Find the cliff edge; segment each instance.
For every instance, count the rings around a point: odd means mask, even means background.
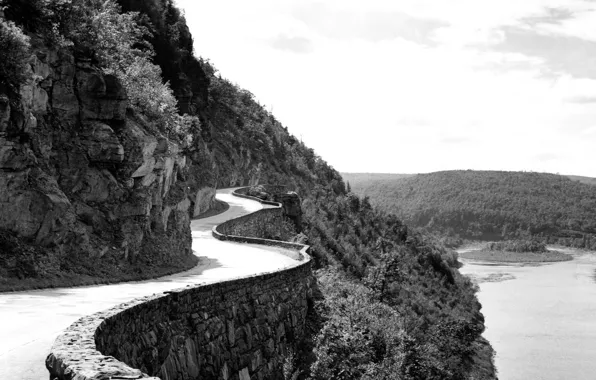
[[[0,230],[0,245],[4,253],[0,262],[0,290],[10,290],[13,279],[28,279],[31,285],[43,286],[52,283],[54,276],[83,275],[81,281],[102,277],[109,279],[129,279],[165,273],[190,267],[198,260],[192,253],[189,223],[196,197],[187,178],[190,164],[180,141],[162,134],[140,114],[136,114],[128,107],[127,93],[116,76],[106,74],[89,62],[77,59],[67,50],[53,50],[34,40],[32,52],[27,61],[28,79],[12,99],[6,94],[0,94]]]

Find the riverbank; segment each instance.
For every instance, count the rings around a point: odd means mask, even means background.
[[[568,261],[574,259],[571,255],[558,251],[554,251],[550,250],[546,252],[518,252],[498,251],[494,251],[482,249],[472,250],[458,253],[459,257],[466,259],[483,261],[509,263],[543,263]]]
[[[569,254],[573,257],[572,261],[530,265],[501,263],[490,263],[473,260],[466,261],[459,272],[473,279],[481,279],[477,283],[480,290],[477,294],[485,320],[486,329],[483,334],[496,351],[495,363],[499,379],[516,380],[536,379],[549,380],[571,379],[578,380],[592,380],[596,371],[596,363],[593,359],[596,354],[596,322],[593,317],[596,297],[596,280],[593,275],[596,264],[596,252],[549,246],[549,248]]]

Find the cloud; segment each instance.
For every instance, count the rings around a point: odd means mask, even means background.
[[[325,0],[309,7],[314,0],[281,2],[270,0],[254,2],[200,2],[184,0],[188,4],[187,19],[191,21],[197,54],[211,58],[226,77],[253,92],[262,104],[275,104],[274,114],[294,135],[299,136],[331,164],[347,171],[406,171],[416,172],[460,168],[557,171],[594,175],[596,103],[588,103],[596,95],[596,80],[591,79],[596,50],[590,40],[596,41],[596,12],[590,12],[576,0],[508,0],[488,2],[475,0],[366,0]],[[337,136],[337,129],[329,126],[341,126],[345,138],[342,144],[328,144]],[[487,155],[496,146],[508,146],[508,155]],[[539,161],[535,156],[547,152],[557,153],[561,158]],[[543,5],[572,10],[572,19],[561,10],[549,11]],[[353,153],[353,146],[361,147],[366,160]],[[249,60],[238,60],[239,55],[255,57]],[[551,80],[543,80],[544,74],[551,74]],[[358,133],[364,124],[367,134]],[[400,141],[400,149],[395,149],[395,141]]]
[[[413,127],[428,127],[433,125],[434,124],[432,120],[420,117],[402,117],[396,121],[396,125],[398,126]]]
[[[329,38],[340,40],[348,40],[361,39],[371,42],[379,42],[400,38],[408,41],[427,46],[435,46],[434,33],[437,29],[450,25],[445,21],[414,17],[399,11],[376,11],[366,10],[358,12],[340,9],[332,9],[321,3],[314,3],[297,7],[293,13],[294,17],[301,21],[316,32]]]
[[[280,35],[271,40],[270,45],[274,48],[278,50],[288,51],[300,54],[310,53],[314,50],[312,41],[310,39],[302,37],[291,37],[284,35]]]
[[[544,9],[544,14],[533,16],[525,17],[520,20],[521,22],[530,26],[535,26],[541,24],[555,24],[560,25],[564,21],[569,20],[574,18],[574,12],[569,9],[561,7],[556,7],[554,8],[548,7]]]
[[[480,62],[472,64],[474,69],[484,71],[489,71],[498,74],[504,74],[518,71],[523,72],[534,72],[535,76],[540,76],[544,62],[542,59],[535,57],[531,57],[517,53],[491,52],[487,52],[480,57],[484,58],[478,61]]]
[[[553,153],[541,153],[539,154],[534,156],[536,159],[542,162],[551,161],[559,159],[559,156]]]
[[[573,97],[568,97],[563,99],[566,103],[587,104],[591,104],[596,103],[596,96],[577,96]]]
[[[503,32],[505,37],[503,41],[491,46],[485,44],[485,49],[495,51],[509,53],[517,53],[542,59],[546,68],[553,73],[561,75],[566,74],[576,78],[585,78],[596,79],[596,41],[587,40],[578,37],[561,35],[543,34],[536,31],[518,26],[505,26],[500,28]]]
[[[439,140],[440,143],[449,144],[457,144],[466,143],[471,141],[468,137],[460,136],[448,136],[450,137],[446,137]]]

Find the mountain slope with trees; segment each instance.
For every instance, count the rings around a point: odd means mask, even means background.
[[[375,179],[351,183],[353,191],[370,198],[371,203],[397,215],[410,225],[447,235],[473,239],[496,240],[514,238],[536,237],[551,243],[559,243],[575,247],[596,248],[596,188],[584,177],[581,182],[566,176],[545,173],[488,171],[469,171],[449,171],[415,175],[407,178]]]
[[[268,183],[287,186],[303,196],[303,231],[293,237],[312,246],[320,292],[310,319],[310,339],[305,340],[296,365],[303,371],[298,378],[403,379],[440,379],[493,378],[492,349],[480,336],[485,326],[472,282],[459,273],[456,257],[429,237],[409,230],[398,218],[373,207],[368,201],[349,192],[339,173],[296,138],[246,90],[221,77],[210,61],[194,57],[192,38],[182,14],[171,0],[90,0],[33,1],[3,0],[0,4],[0,50],[6,59],[0,60],[0,273],[5,289],[15,286],[65,285],[65,277],[77,284],[96,281],[117,281],[185,269],[196,262],[192,253],[189,219],[211,207],[215,187]]]

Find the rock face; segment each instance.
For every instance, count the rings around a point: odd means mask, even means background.
[[[193,213],[193,217],[198,216],[212,208],[216,191],[215,188],[209,187],[205,187],[197,191]]]
[[[276,194],[275,201],[279,202],[282,204],[284,215],[291,219],[294,223],[297,229],[297,232],[301,232],[302,228],[302,217],[301,200],[299,196],[296,192],[288,192],[280,194]]]
[[[41,247],[53,257],[54,268],[44,268],[44,273],[71,270],[93,275],[101,274],[102,265],[109,269],[116,263],[186,266],[195,262],[192,254],[189,221],[192,212],[208,207],[214,192],[204,191],[195,194],[198,185],[188,180],[189,160],[178,144],[162,135],[141,116],[127,112],[126,92],[115,76],[105,75],[87,62],[77,62],[69,52],[38,48],[29,61],[31,80],[21,87],[19,100],[0,93],[0,233],[18,238],[22,243]],[[0,273],[15,273],[14,264],[0,262]]]

